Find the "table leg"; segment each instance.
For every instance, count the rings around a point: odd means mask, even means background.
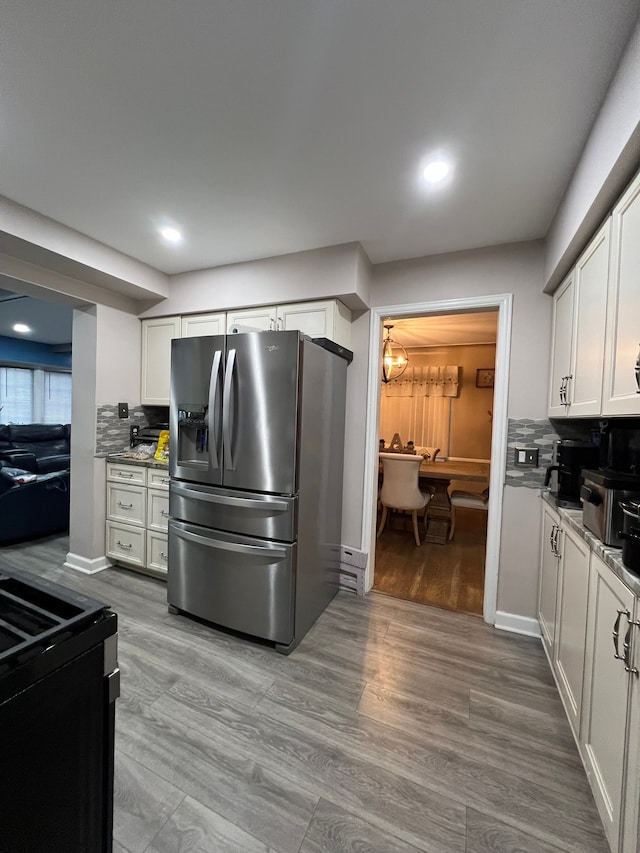
[[[445,545],[448,541],[448,535],[452,517],[451,506],[448,490],[450,480],[435,479],[428,482],[433,491],[432,497],[427,506],[427,529],[425,541]]]

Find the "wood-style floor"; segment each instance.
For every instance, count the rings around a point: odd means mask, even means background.
[[[478,619],[373,593],[363,598],[341,591],[290,658],[167,612],[163,583],[116,568],[88,577],[62,567],[66,538],[0,549],[0,561],[40,574],[110,603],[118,613],[122,695],[116,708],[115,853],[418,853],[544,853],[606,853],[607,848],[592,797],[539,641],[496,631]]]
[[[421,545],[416,546],[412,531],[410,515],[393,514],[376,543],[374,589],[399,598],[481,616],[483,611],[484,575],[486,543],[487,513],[470,508],[456,508],[456,534],[446,545],[424,542],[424,526],[419,518]]]

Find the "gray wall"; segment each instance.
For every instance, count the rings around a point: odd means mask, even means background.
[[[512,337],[509,370],[508,415],[510,419],[538,419],[546,417],[552,299],[542,292],[543,248],[541,243],[534,242],[432,257],[373,267],[372,306],[422,302],[505,293],[513,293]],[[539,498],[537,489],[505,486],[500,554],[497,610],[526,617],[535,617],[539,555]]]

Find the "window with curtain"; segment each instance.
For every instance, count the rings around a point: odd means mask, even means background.
[[[40,369],[0,366],[0,423],[69,423],[71,419],[71,373]]]

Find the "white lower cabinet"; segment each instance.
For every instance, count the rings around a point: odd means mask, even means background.
[[[560,530],[559,517],[558,513],[547,504],[543,503],[542,522],[541,561],[539,582],[538,615],[542,638],[549,660],[552,661],[555,638],[556,612],[560,553],[558,549],[558,542]]]
[[[575,737],[579,735],[581,714],[588,599],[590,549],[586,542],[570,529],[562,529],[559,550],[559,574],[557,596],[556,627],[553,660],[559,690]]]
[[[107,461],[107,484],[106,554],[113,561],[124,566],[140,569],[159,576],[166,576],[168,560],[167,534],[168,522],[169,477],[167,469]]]
[[[638,693],[638,675],[627,671],[634,666],[632,657],[638,658],[633,647],[637,645],[636,596],[597,555],[593,554],[591,560],[588,630],[585,666],[584,709],[580,742],[588,776],[611,849],[617,853],[636,852],[638,783],[637,762],[638,729],[636,708],[631,707],[632,692]],[[631,726],[630,714],[633,710],[637,721]],[[625,825],[628,838],[623,842]]]
[[[542,546],[538,610],[542,639],[549,655],[557,685],[585,768],[612,853],[638,853],[640,788],[640,607],[636,595],[597,554],[563,516],[543,501],[542,508]]]

